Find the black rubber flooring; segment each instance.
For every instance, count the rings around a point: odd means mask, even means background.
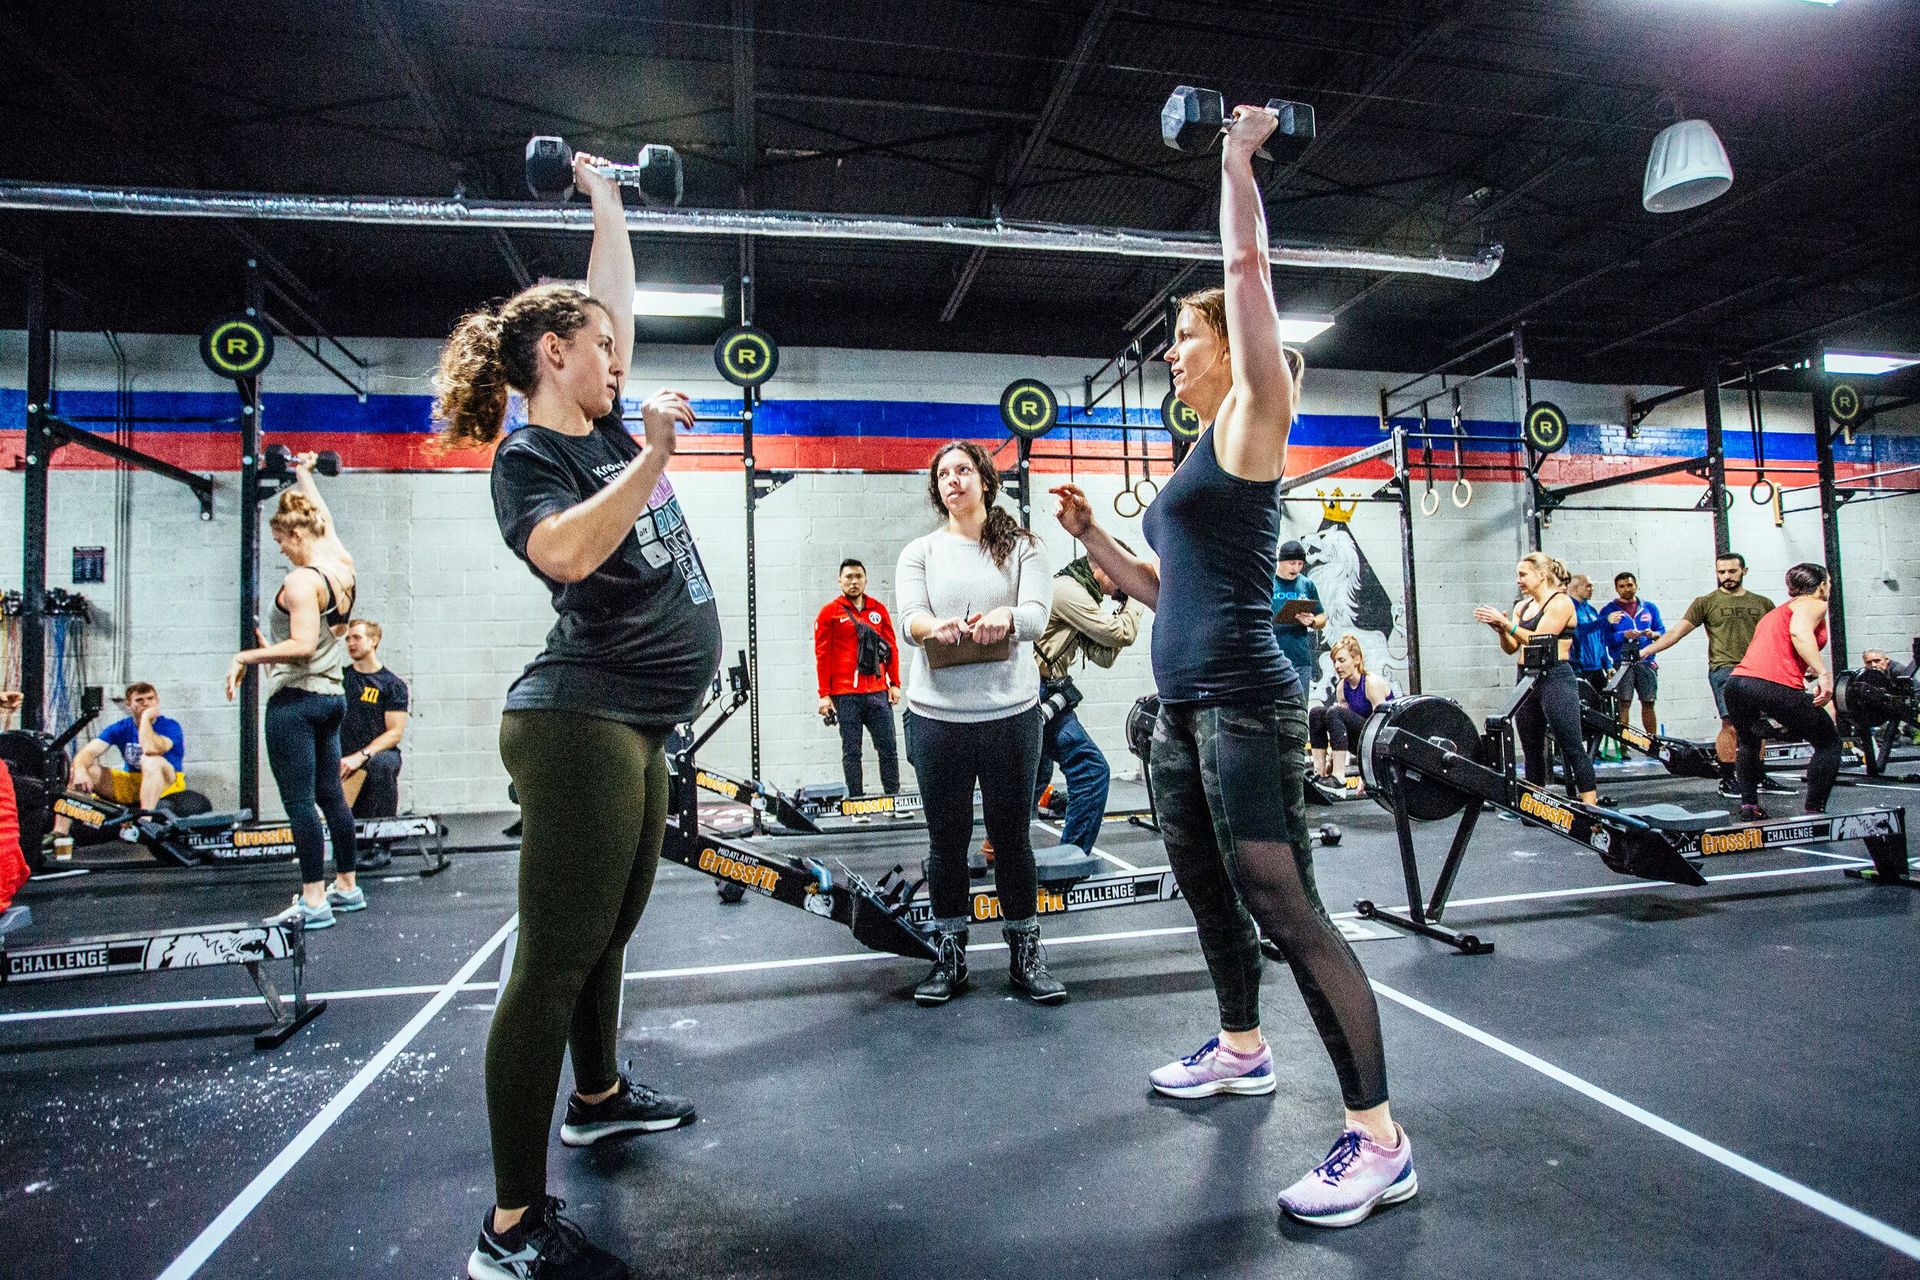
[[[1151,1097],[1143,1074],[1210,1035],[1216,1013],[1185,905],[1175,902],[1049,918],[1050,958],[1073,994],[1065,1007],[1042,1010],[1007,994],[1000,951],[975,945],[976,988],[943,1010],[912,1006],[918,964],[863,953],[838,926],[762,900],[722,906],[709,879],[669,866],[630,951],[624,1037],[639,1076],[699,1102],[697,1125],[582,1152],[553,1146],[551,1185],[580,1220],[648,1277],[1064,1277],[1904,1275],[1920,1272],[1912,974],[1920,970],[1920,893],[1842,878],[1855,847],[1710,860],[1703,890],[1617,879],[1579,845],[1485,817],[1448,920],[1498,945],[1478,958],[1399,934],[1355,943],[1380,993],[1395,1110],[1414,1140],[1422,1194],[1351,1231],[1323,1232],[1275,1220],[1273,1194],[1317,1159],[1336,1132],[1340,1096],[1285,968],[1269,966],[1265,1012],[1282,1086],[1271,1098],[1181,1103]],[[312,982],[331,1007],[280,1050],[255,1054],[242,1030],[260,1019],[237,967],[0,989],[0,1231],[8,1276],[458,1276],[491,1192],[481,1073],[501,928],[513,913],[515,858],[482,851],[437,878],[369,877],[373,908],[312,939]],[[206,874],[157,869],[28,886],[37,939],[260,916],[286,902],[292,875],[272,869]],[[1345,827],[1345,841],[1316,855],[1328,909],[1404,900],[1388,815],[1365,802],[1312,812]],[[920,857],[921,833],[879,831],[833,839],[826,849],[866,874]],[[1605,791],[1718,807],[1702,783],[1606,778]],[[1101,848],[1142,867],[1162,861],[1150,833],[1110,823]],[[1834,807],[1909,802],[1920,790],[1848,788]],[[1452,825],[1421,832],[1430,875]],[[499,823],[476,817],[462,831],[475,843]],[[193,1247],[219,1221],[214,1248]]]

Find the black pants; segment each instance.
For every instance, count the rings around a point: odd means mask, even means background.
[[[1574,668],[1562,661],[1541,672],[1533,693],[1513,713],[1513,724],[1523,751],[1525,780],[1543,786],[1551,784],[1547,763],[1546,734],[1550,727],[1562,758],[1571,774],[1575,790],[1582,793],[1596,789],[1595,771],[1584,740],[1580,694]]]
[[[1309,732],[1310,746],[1315,749],[1329,749],[1345,752],[1358,740],[1367,718],[1359,715],[1343,702],[1326,705],[1315,705],[1309,709]]]
[[[1012,924],[1036,916],[1037,880],[1030,839],[1033,787],[1040,753],[1041,717],[1037,706],[1009,717],[974,723],[950,722],[908,712],[910,756],[917,775],[929,832],[929,882],[934,917],[955,922],[970,916],[967,861],[973,832],[973,796],[976,779],[982,796],[986,831],[995,848],[995,883],[1004,920]]]
[[[1793,736],[1811,743],[1815,752],[1808,768],[1805,806],[1808,812],[1824,812],[1842,760],[1839,730],[1824,708],[1814,706],[1812,696],[1799,689],[1758,678],[1736,675],[1727,680],[1724,695],[1729,719],[1737,735],[1736,771],[1743,804],[1757,804],[1765,733],[1763,717],[1772,717]]]
[[[886,692],[833,695],[832,699],[842,742],[842,758],[844,779],[850,795],[864,795],[862,726],[871,734],[878,757],[883,793],[896,794],[900,791],[898,758],[892,707]]]
[[[341,783],[339,729],[345,711],[344,697],[283,688],[269,699],[264,716],[265,736],[268,758],[294,838],[304,884],[323,880],[325,872],[325,838],[330,834],[337,873],[351,873],[356,867],[355,826]]]
[[[401,752],[391,748],[367,757],[364,768],[366,776],[352,807],[353,815],[358,818],[376,818],[397,816],[398,812],[398,777],[402,763]]]

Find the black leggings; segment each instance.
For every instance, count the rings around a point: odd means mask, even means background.
[[[950,722],[908,712],[909,757],[916,772],[929,829],[929,883],[934,917],[951,929],[970,917],[967,861],[973,832],[973,793],[978,780],[987,834],[995,849],[994,877],[1003,917],[1010,924],[1035,918],[1037,881],[1030,839],[1034,781],[1040,755],[1041,721],[1037,705],[1015,715],[983,722]]]
[[[340,751],[339,728],[344,715],[344,697],[294,689],[281,689],[268,700],[264,719],[267,754],[294,839],[304,884],[324,879],[326,835],[331,837],[336,872],[352,873],[356,865],[356,841],[353,815],[344,793],[339,772]]]
[[[1825,709],[1814,706],[1812,696],[1805,691],[1759,678],[1737,675],[1727,679],[1724,694],[1728,717],[1737,735],[1736,771],[1743,804],[1757,805],[1763,753],[1763,717],[1771,717],[1794,737],[1809,742],[1815,750],[1807,770],[1806,811],[1824,812],[1840,766],[1842,753],[1839,730]]]
[[[1309,730],[1310,746],[1314,749],[1331,749],[1337,751],[1349,751],[1351,743],[1358,740],[1367,718],[1355,712],[1343,702],[1325,705],[1315,705],[1309,709]]]
[[[364,767],[365,778],[352,807],[354,815],[359,818],[392,817],[398,815],[398,778],[402,763],[401,753],[397,749],[389,748],[367,758]]]
[[[1571,665],[1561,661],[1541,672],[1532,694],[1513,712],[1513,722],[1524,756],[1524,776],[1528,782],[1543,786],[1551,784],[1547,765],[1546,734],[1551,729],[1562,758],[1571,774],[1575,790],[1582,793],[1596,789],[1595,770],[1585,745],[1578,680]]]
[[[1259,994],[1263,958],[1255,925],[1284,955],[1336,1071],[1346,1107],[1362,1111],[1388,1101],[1382,1034],[1375,995],[1355,954],[1326,914],[1315,884],[1303,796],[1305,714],[1297,701],[1211,706],[1163,706],[1155,723],[1148,761],[1169,863],[1194,915],[1199,940],[1215,991],[1223,1031],[1248,1031],[1260,1026]]]

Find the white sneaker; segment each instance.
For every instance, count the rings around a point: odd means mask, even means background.
[[[333,927],[336,922],[332,905],[325,905],[317,908],[308,905],[300,895],[296,894],[287,910],[266,918],[266,924],[284,924],[299,923],[309,932]]]

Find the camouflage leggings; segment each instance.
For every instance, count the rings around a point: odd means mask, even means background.
[[[1302,792],[1308,717],[1300,702],[1284,701],[1249,704],[1162,707],[1154,726],[1149,765],[1169,862],[1196,921],[1198,935],[1217,995],[1223,1031],[1248,1031],[1259,1027],[1260,932],[1283,951],[1337,1072],[1346,1106],[1358,1111],[1387,1101],[1384,1056],[1377,1005],[1363,968],[1327,915],[1315,888]]]

